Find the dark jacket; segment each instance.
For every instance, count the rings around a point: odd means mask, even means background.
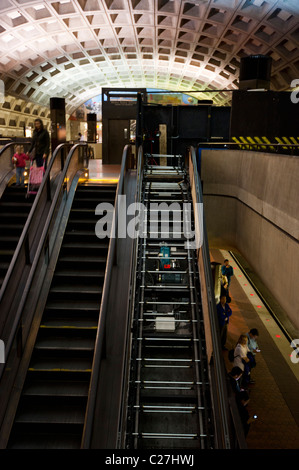
[[[219,302],[216,307],[217,308],[217,312],[219,324],[220,327],[222,327],[227,323],[228,325],[229,321],[229,317],[232,315],[232,311],[231,309],[227,303],[225,303],[224,308],[221,303],[222,302]]]
[[[34,148],[35,150],[35,154],[37,155],[41,155],[46,154],[47,156],[49,155],[50,145],[50,137],[48,132],[46,129],[42,129],[38,131],[34,129],[31,146],[29,150],[30,154]]]

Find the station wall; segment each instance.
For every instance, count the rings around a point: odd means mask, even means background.
[[[203,183],[204,205],[210,248],[237,249],[245,258],[284,310],[295,328],[299,329],[299,290],[297,286],[299,271],[299,158],[295,156],[228,150],[201,150],[201,178]]]

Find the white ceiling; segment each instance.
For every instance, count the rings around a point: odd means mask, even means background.
[[[142,87],[186,91],[207,89],[214,90],[237,89],[240,57],[252,54],[266,54],[272,56],[272,90],[289,90],[292,80],[299,77],[299,0],[94,0],[0,0],[0,77],[5,83],[5,93],[49,107],[49,99],[54,96],[66,98],[68,114],[73,112],[80,104],[100,93],[102,87]],[[230,93],[217,92],[200,96],[213,99],[215,104],[227,104]]]

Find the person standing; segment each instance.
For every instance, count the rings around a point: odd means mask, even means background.
[[[256,328],[252,328],[246,335],[248,340],[248,347],[249,351],[248,356],[250,360],[251,364],[251,368],[255,367],[256,365],[255,357],[256,353],[260,352],[259,345],[258,347],[257,339],[259,334],[257,329]]]
[[[50,137],[48,131],[44,127],[43,123],[41,119],[36,119],[34,122],[35,128],[33,134],[31,146],[27,154],[28,156],[34,149],[35,153],[34,158],[36,162],[37,167],[47,166],[47,159],[49,154],[50,146]]]
[[[24,173],[26,164],[26,160],[30,159],[29,158],[24,152],[24,147],[20,145],[19,145],[15,147],[16,152],[13,157],[12,160],[16,167],[16,186],[24,185]]]
[[[226,350],[227,349],[225,346],[226,341],[227,337],[227,330],[229,321],[229,317],[232,315],[232,311],[227,302],[226,301],[226,296],[222,295],[220,298],[220,302],[216,305],[218,319],[220,330],[221,343],[222,349]]]
[[[230,371],[228,375],[232,390],[235,395],[235,396],[243,390],[240,387],[240,380],[243,373],[243,370],[238,367],[233,367],[231,371]]]
[[[250,360],[247,355],[249,351],[248,346],[248,341],[247,336],[242,334],[239,338],[236,346],[234,352],[234,359],[233,366],[236,367],[236,366],[243,370],[242,383],[246,386],[250,383],[250,379],[251,365]]]
[[[227,291],[228,290],[229,290],[231,279],[231,278],[234,274],[232,266],[230,266],[228,258],[224,260],[224,265],[222,265],[221,270],[222,275],[227,277],[228,285]]]

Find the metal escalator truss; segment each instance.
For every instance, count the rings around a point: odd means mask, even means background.
[[[130,365],[131,369],[125,447],[130,448],[198,448],[205,449],[214,447],[214,423],[202,311],[200,285],[196,251],[190,246],[190,234],[181,229],[185,226],[194,231],[193,211],[186,212],[184,204],[192,205],[191,188],[188,174],[177,157],[174,166],[164,167],[151,165],[151,155],[144,164],[141,201],[146,209],[142,236],[138,240],[138,250],[135,291],[134,311],[132,322],[132,347]],[[165,231],[164,221],[161,221],[163,210],[157,220],[157,210],[151,218],[153,204],[169,203],[176,203],[169,225],[169,232]],[[180,228],[174,222],[178,215],[185,218],[185,222]]]

